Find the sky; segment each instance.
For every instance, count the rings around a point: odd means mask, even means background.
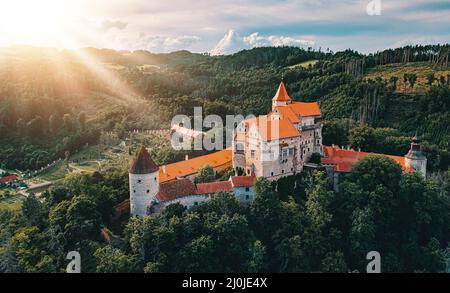
[[[201,53],[228,54],[238,50],[261,46],[278,46],[287,45],[328,49],[338,51],[350,48],[365,53],[411,44],[427,44],[450,43],[450,1],[434,0],[197,0],[193,1],[183,0],[43,0],[0,0],[0,47],[18,44],[64,48],[96,47],[123,50],[145,49],[154,52],[167,52],[179,50],[188,50]],[[381,10],[377,9],[377,2],[381,2]],[[372,9],[366,9],[370,3]]]

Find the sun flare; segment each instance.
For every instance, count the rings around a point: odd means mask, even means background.
[[[62,42],[65,37],[69,28],[71,18],[74,16],[76,1],[46,0],[0,0],[0,31],[4,40],[10,43],[17,43],[28,42],[31,40],[38,42],[41,40],[42,42],[51,40],[56,41],[60,40]]]

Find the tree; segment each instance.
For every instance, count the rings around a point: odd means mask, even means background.
[[[360,124],[360,125],[350,130],[349,137],[349,142],[351,146],[356,148],[360,148],[364,150],[370,150],[373,146],[375,142],[374,137],[374,129],[364,124]]]
[[[415,74],[409,74],[408,77],[408,81],[410,85],[411,88],[414,88],[414,86],[417,80],[417,75]]]
[[[58,113],[53,113],[49,118],[49,133],[54,136],[56,136],[59,132],[62,126],[63,121]]]
[[[340,251],[332,251],[334,252],[329,252],[322,261],[321,268],[321,272],[328,273],[344,273],[348,272],[348,268],[345,259],[344,254]]]
[[[27,125],[27,130],[28,136],[32,138],[34,140],[38,140],[42,138],[43,132],[43,122],[41,117],[39,116],[36,117],[28,122]]]
[[[122,251],[109,245],[98,249],[93,253],[97,263],[96,270],[97,273],[131,273],[136,271],[136,266],[134,256],[127,255]]]
[[[19,135],[25,135],[26,133],[27,126],[25,122],[22,118],[21,118],[17,120],[16,125],[18,132]]]
[[[213,261],[215,257],[214,250],[215,252],[215,247],[214,242],[210,236],[204,235],[194,239],[185,246],[180,253],[180,257],[179,264],[182,272],[191,273],[199,273],[214,272],[218,270],[217,265],[215,261]]]
[[[197,175],[194,180],[196,184],[200,183],[204,183],[213,182],[216,178],[214,170],[210,165],[206,165],[199,170]]]
[[[56,269],[53,264],[53,259],[46,253],[48,250],[46,246],[47,244],[45,237],[38,228],[33,226],[21,229],[15,234],[11,240],[21,272],[32,273],[47,273],[56,272]]]
[[[96,239],[99,234],[99,229],[101,221],[101,215],[97,209],[96,205],[90,198],[85,195],[81,195],[73,198],[69,207],[68,205],[66,216],[67,222],[64,228],[66,230],[69,237],[74,243],[84,239]]]
[[[397,89],[397,83],[399,79],[399,77],[395,76],[391,76],[390,79],[390,81],[392,84],[394,91]]]
[[[254,243],[250,248],[250,253],[251,257],[248,263],[247,267],[246,272],[251,273],[257,273],[264,272],[266,268],[266,250],[264,246],[262,245],[261,241],[258,240],[254,242]]]
[[[63,127],[65,134],[70,134],[73,130],[73,122],[72,115],[68,114],[64,114],[63,119]]]
[[[256,197],[250,208],[250,212],[251,220],[256,236],[263,241],[264,244],[269,243],[273,236],[280,228],[281,207],[281,203],[276,193],[267,179],[262,177],[257,179],[255,186]]]
[[[429,73],[426,78],[427,78],[427,83],[430,87],[430,89],[433,83],[436,79],[435,74],[433,73]]]
[[[44,226],[44,222],[45,216],[42,204],[39,201],[34,194],[30,194],[24,201],[22,205],[22,213],[27,220],[27,221],[30,225],[31,226],[37,226],[42,227]]]
[[[321,159],[322,157],[320,153],[313,153],[310,159],[310,163],[315,164],[319,164],[321,163]]]
[[[77,118],[79,126],[81,131],[83,132],[85,131],[86,123],[86,114],[85,112],[81,112],[78,114],[78,118]]]

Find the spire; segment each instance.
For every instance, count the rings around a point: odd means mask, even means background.
[[[422,159],[426,157],[423,155],[420,143],[420,139],[417,133],[416,133],[414,137],[412,139],[411,147],[406,157],[410,159]]]
[[[288,95],[284,82],[282,81],[275,96],[274,95],[273,101],[278,101],[282,102],[291,101],[291,97]]]
[[[141,175],[146,174],[150,174],[158,171],[159,169],[158,167],[152,159],[146,148],[142,146],[136,158],[133,163],[129,173],[133,174],[137,174]]]

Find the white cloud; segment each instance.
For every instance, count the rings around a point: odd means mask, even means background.
[[[211,55],[227,55],[235,53],[242,50],[251,48],[251,47],[248,43],[243,40],[246,38],[243,38],[237,33],[234,30],[230,29],[227,33],[219,42],[211,52],[210,51]]]
[[[303,39],[286,36],[273,36],[275,35],[267,36],[262,36],[257,32],[243,38],[244,42],[248,43],[248,44],[253,47],[276,46],[274,47],[284,46],[307,47],[311,47],[315,45],[314,41]]]
[[[229,30],[225,36],[224,36],[210,53],[213,55],[227,55],[235,53],[242,50],[247,49],[258,47],[264,47],[275,46],[273,47],[288,46],[306,48],[315,46],[315,42],[311,40],[286,36],[275,36],[277,35],[263,36],[257,32],[253,33],[248,36],[241,37],[240,35],[233,30]]]
[[[107,31],[111,29],[113,29],[124,30],[128,25],[128,23],[120,21],[121,20],[104,20],[100,25],[100,30],[103,31]]]

